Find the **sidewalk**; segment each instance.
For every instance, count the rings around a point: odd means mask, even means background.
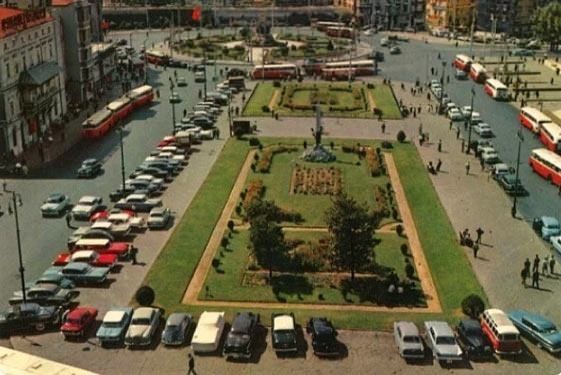
[[[468,227],[473,236],[479,226],[485,231],[477,259],[473,258],[471,249],[465,247],[464,251],[470,262],[492,305],[504,309],[521,308],[546,314],[555,321],[561,321],[561,314],[557,299],[552,297],[558,290],[561,279],[561,264],[557,264],[558,275],[553,278],[542,277],[540,281],[541,291],[521,286],[520,272],[527,257],[532,261],[537,253],[541,258],[552,254],[547,245],[537,238],[530,226],[524,219],[513,219],[510,213],[511,201],[493,180],[488,180],[489,174],[481,171],[478,160],[474,156],[461,153],[461,141],[456,139],[456,129],[449,130],[449,122],[447,118],[426,112],[428,102],[424,94],[413,97],[410,93],[411,84],[406,84],[405,91],[399,88],[400,82],[395,82],[396,96],[408,106],[422,106],[422,113],[415,118],[409,117],[403,120],[386,121],[386,133],[382,135],[380,124],[377,120],[341,119],[325,118],[323,124],[329,138],[387,139],[395,142],[397,132],[404,129],[408,139],[414,141],[425,164],[431,161],[435,164],[439,157],[443,162],[441,173],[430,178],[457,233]],[[278,121],[267,117],[249,118],[258,122],[259,136],[310,137],[309,125],[314,118],[282,118]],[[424,132],[430,133],[430,143],[418,147],[417,137],[420,122]],[[438,154],[437,145],[439,139],[443,140],[443,152]],[[465,163],[469,160],[471,166],[470,175],[465,174]]]

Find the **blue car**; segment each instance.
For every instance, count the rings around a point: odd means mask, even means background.
[[[544,348],[551,353],[557,353],[561,351],[561,332],[556,328],[555,324],[546,318],[538,314],[529,312],[524,310],[516,310],[508,312],[508,316],[521,333],[523,335],[537,342],[538,347]]]
[[[561,227],[559,222],[556,218],[547,216],[541,216],[543,217],[535,218],[533,221],[532,227],[541,238],[547,241],[553,236],[557,236],[561,234]]]
[[[133,312],[133,308],[129,307],[114,307],[106,313],[102,321],[102,323],[96,334],[96,336],[101,346],[105,347],[112,344],[121,344],[123,341],[127,330],[130,323]]]

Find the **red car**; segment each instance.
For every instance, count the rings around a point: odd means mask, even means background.
[[[173,145],[175,145],[176,140],[174,136],[165,136],[157,145],[157,147],[163,147]]]
[[[116,255],[120,259],[127,259],[131,248],[131,244],[124,242],[112,242],[106,239],[81,239],[76,242],[74,247],[71,251],[71,253],[82,250],[92,250],[100,254],[112,254]]]
[[[96,319],[98,313],[97,309],[90,307],[78,307],[66,313],[61,328],[61,332],[64,336],[66,340],[71,337],[84,337],[89,328],[93,325]]]
[[[108,210],[104,210],[96,212],[91,215],[89,220],[93,223],[94,222],[101,219],[106,219],[112,214],[120,213],[130,215],[128,216],[132,217],[136,216],[135,212],[130,210],[120,209],[114,209],[116,208]]]
[[[62,253],[58,255],[55,259],[53,263],[54,266],[64,266],[70,262],[84,262],[89,264],[94,267],[106,267],[111,268],[115,266],[117,262],[117,255],[113,254],[105,253],[99,253],[93,250],[81,250],[71,253]]]

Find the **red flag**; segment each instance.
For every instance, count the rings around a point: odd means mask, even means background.
[[[202,6],[198,5],[196,6],[195,6],[192,12],[192,20],[195,21],[199,21],[201,20],[201,16],[202,12],[201,7]]]

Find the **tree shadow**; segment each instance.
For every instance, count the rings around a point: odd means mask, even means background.
[[[302,295],[312,295],[314,288],[312,284],[307,277],[301,275],[283,274],[284,275],[273,276],[270,283],[273,292],[278,301],[282,299],[286,300],[280,295],[283,294],[292,296],[296,295],[301,301],[303,299]]]
[[[390,293],[390,280],[371,277],[365,277],[363,278],[356,278],[354,282],[347,278],[341,281],[340,291],[347,302],[353,301],[348,296],[356,296],[360,303],[370,303],[390,307],[402,306],[415,307],[426,307],[426,301],[423,292],[416,283],[407,283],[403,286],[403,290],[400,294],[396,289]]]

